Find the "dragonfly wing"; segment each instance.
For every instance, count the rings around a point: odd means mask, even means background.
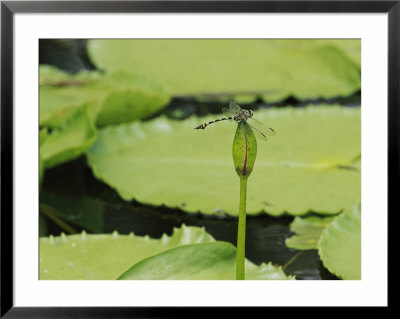
[[[229,117],[235,115],[235,112],[233,112],[229,109],[224,107],[223,109],[222,107],[222,112],[224,115]]]
[[[240,106],[234,101],[232,101],[234,100],[230,101],[229,108],[229,110],[235,114],[241,110]]]
[[[255,135],[259,140],[266,141],[268,140],[266,135],[261,131],[259,130],[255,127],[249,123],[248,123],[249,125],[252,129]]]
[[[276,134],[275,130],[268,126],[253,118],[249,118],[248,121],[249,124],[254,128],[262,133],[263,133],[263,135],[273,136]]]

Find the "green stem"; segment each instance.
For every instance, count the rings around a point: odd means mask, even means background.
[[[240,176],[240,192],[239,215],[238,225],[237,246],[236,269],[236,280],[245,280],[245,244],[246,222],[246,202],[247,184],[247,180],[248,176]]]

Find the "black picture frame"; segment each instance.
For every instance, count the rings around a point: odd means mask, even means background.
[[[15,13],[125,13],[129,12],[144,13],[207,13],[240,12],[253,13],[257,12],[274,13],[388,13],[388,19],[388,135],[388,202],[389,212],[396,213],[399,184],[399,150],[400,138],[399,134],[400,96],[400,1],[1,1],[1,8],[1,282],[1,318],[124,318],[141,317],[162,318],[193,317],[193,309],[183,308],[143,308],[125,307],[121,308],[101,307],[58,307],[54,308],[34,307],[15,307],[13,301],[13,159],[13,21]],[[207,312],[217,316],[226,314],[226,308],[207,308]],[[242,311],[248,311],[244,308],[235,310],[235,314]],[[390,306],[390,297],[387,304]]]

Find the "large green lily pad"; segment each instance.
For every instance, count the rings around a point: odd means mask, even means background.
[[[122,70],[150,77],[169,87],[172,94],[176,96],[193,96],[214,99],[240,97],[252,102],[258,95],[268,101],[277,101],[292,95],[300,99],[325,98],[349,95],[361,89],[361,82],[359,65],[353,61],[358,57],[353,52],[360,40],[318,40],[304,39],[298,40],[248,39],[136,39],[134,40],[90,40],[88,44],[89,55],[98,67],[109,72]]]
[[[318,243],[320,257],[325,267],[333,273],[344,279],[353,280],[361,280],[361,205],[357,205],[351,209],[347,209],[334,220],[330,224],[323,232]]]
[[[321,217],[317,216],[301,217],[296,216],[294,220],[290,225],[290,230],[296,234],[286,239],[285,243],[287,247],[296,249],[300,250],[317,249],[317,244],[322,232],[325,228],[331,222],[334,217]]]
[[[121,72],[109,74],[103,74],[96,72],[82,72],[72,75],[44,65],[40,70],[40,126],[59,127],[72,113],[86,105],[89,111],[90,118],[99,126],[128,122],[147,117],[158,111],[168,103],[170,98],[167,92],[159,85],[153,81],[134,75]]]
[[[211,242],[209,243],[204,243],[181,246],[161,253],[143,260],[134,265],[117,279],[123,280],[234,280],[236,272],[236,249],[232,244],[225,242]],[[264,264],[257,266],[246,260],[246,274],[245,279],[250,280],[280,280],[295,279],[292,277],[287,277],[280,267],[276,268],[271,264]]]
[[[320,42],[317,44],[334,46],[342,50],[345,55],[357,66],[360,71],[361,69],[361,40],[359,39],[318,39],[317,42]]]
[[[180,229],[175,229],[171,236],[164,235],[161,239],[152,239],[147,236],[144,237],[136,236],[132,233],[129,235],[121,235],[115,232],[114,234],[96,234],[92,235],[84,233],[76,235],[40,238],[40,279],[61,280],[102,280],[117,279],[120,275],[137,262],[166,250],[179,246],[197,243],[214,241],[214,238],[206,232],[203,228],[195,227],[187,227],[183,225]]]
[[[81,90],[85,87],[99,78],[100,74],[96,72],[88,72],[84,71],[74,75],[70,74],[51,66],[45,65],[41,65],[39,71],[39,81],[40,85],[39,96],[39,124],[43,127],[59,127],[72,115],[79,109],[90,105],[90,108],[93,108],[96,97],[96,93],[89,95],[88,90]]]
[[[116,189],[122,198],[128,200],[135,199],[143,203],[155,205],[165,205],[182,209],[188,212],[201,212],[205,214],[222,214],[237,215],[239,200],[239,180],[234,170],[232,156],[232,142],[237,124],[226,121],[211,125],[204,130],[193,130],[196,126],[215,117],[199,118],[193,117],[183,121],[173,121],[162,117],[146,123],[138,123],[103,129],[99,134],[99,139],[87,153],[88,162],[95,176]],[[298,109],[292,108],[260,110],[255,113],[255,118],[267,123],[277,131],[276,136],[270,137],[267,143],[259,142],[257,159],[252,174],[249,178],[247,208],[248,214],[257,214],[264,211],[272,215],[280,215],[286,212],[293,215],[302,215],[310,211],[326,214],[336,214],[360,201],[360,168],[351,164],[360,157],[361,149],[360,108],[327,107],[309,107]]]
[[[86,107],[84,107],[79,109],[71,116],[59,127],[54,130],[46,136],[41,131],[40,140],[41,138],[40,153],[40,157],[44,163],[44,167],[47,169],[76,158],[84,153],[93,144],[97,137],[97,131],[88,115]]]

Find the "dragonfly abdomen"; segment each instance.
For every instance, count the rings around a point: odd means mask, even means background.
[[[225,118],[222,118],[218,119],[208,122],[206,122],[194,128],[197,129],[205,129],[208,125],[218,122],[218,121],[229,120],[233,119],[233,117],[229,117]]]

